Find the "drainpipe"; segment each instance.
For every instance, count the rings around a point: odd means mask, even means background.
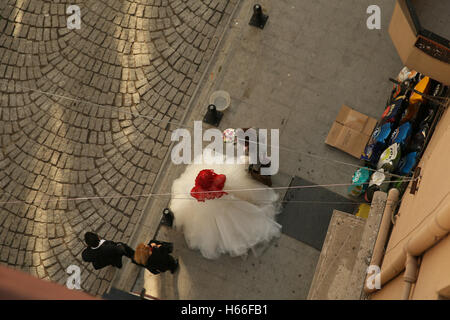
[[[417,256],[421,254],[436,243],[446,235],[447,235],[450,230],[450,203],[439,208],[437,212],[425,226],[416,236],[411,238],[407,243],[406,247],[408,252],[415,256]]]
[[[404,277],[403,275],[404,281],[404,287],[403,291],[402,300],[409,300],[410,293],[412,285],[412,284],[416,282],[417,278],[417,273],[418,269],[417,258],[412,255],[408,253],[407,254],[406,263]]]
[[[391,217],[397,205],[399,197],[399,190],[394,188],[389,190],[387,198],[386,205],[384,211],[376,241],[374,247],[370,265],[380,266],[384,252],[384,250],[389,233],[389,231],[391,224]],[[367,277],[364,286],[364,291],[367,293],[373,292],[374,290],[367,288]]]
[[[417,260],[415,263],[410,257],[408,261],[407,256],[417,257],[423,254],[427,250],[436,244],[450,232],[450,202],[448,202],[438,207],[438,208],[436,213],[426,222],[424,226],[411,236],[401,252],[394,257],[389,265],[383,266],[380,277],[381,285],[385,284],[402,272],[409,263],[408,276],[404,279],[406,280],[415,282],[413,274],[415,268],[417,272]],[[411,285],[405,285],[403,298],[406,294],[407,287],[411,288]],[[369,293],[375,291],[370,289]],[[442,203],[446,197],[440,202]]]

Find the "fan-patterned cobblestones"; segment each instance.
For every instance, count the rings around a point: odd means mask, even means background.
[[[217,0],[97,0],[82,1],[3,0],[0,4],[0,264],[26,271],[40,278],[65,284],[68,276],[65,270],[71,263],[81,267],[82,289],[96,295],[103,295],[114,275],[114,269],[108,268],[97,271],[81,261],[84,231],[93,230],[106,239],[128,242],[143,210],[146,199],[142,197],[122,198],[116,197],[149,193],[168,149],[170,141],[170,128],[167,121],[180,121],[218,42],[219,37],[237,1]],[[81,29],[67,29],[67,10],[71,4],[81,7]],[[75,197],[108,197],[103,199],[57,200]],[[161,120],[155,121],[131,115],[137,114]]]

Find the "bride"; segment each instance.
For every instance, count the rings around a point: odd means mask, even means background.
[[[219,155],[210,155],[210,159],[204,159],[202,164],[189,164],[182,175],[174,181],[172,188],[172,197],[169,207],[174,214],[174,227],[183,230],[187,245],[192,249],[198,249],[205,258],[212,259],[218,258],[222,254],[229,254],[233,256],[244,255],[256,245],[262,242],[267,242],[281,234],[281,226],[274,219],[279,210],[275,203],[278,199],[278,194],[263,184],[253,179],[246,170],[249,164],[219,164],[213,159]]]

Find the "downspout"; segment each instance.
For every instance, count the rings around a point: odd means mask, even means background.
[[[405,272],[403,277],[404,279],[404,287],[403,291],[402,300],[409,300],[410,293],[412,285],[412,284],[416,282],[417,278],[417,273],[418,269],[417,258],[408,253],[407,256],[406,261]]]
[[[384,285],[395,277],[409,265],[408,275],[405,274],[405,282],[410,282],[410,284],[405,284],[403,297],[405,297],[408,288],[408,297],[411,284],[415,282],[416,275],[412,275],[415,268],[417,273],[417,261],[410,258],[422,255],[427,250],[437,243],[450,232],[450,201],[438,207],[437,211],[421,229],[416,233],[412,235],[403,248],[402,252],[395,256],[390,264],[382,268],[380,278],[381,285]],[[370,293],[375,291],[375,289],[371,290],[367,290],[366,292]],[[412,256],[408,259],[406,256]]]

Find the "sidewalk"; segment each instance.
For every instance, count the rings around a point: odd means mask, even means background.
[[[274,186],[288,186],[292,176],[296,175],[317,184],[330,183],[348,183],[354,171],[353,167],[321,162],[295,152],[297,150],[357,165],[358,160],[324,144],[325,137],[342,104],[346,104],[368,115],[376,117],[382,112],[391,86],[387,77],[395,76],[402,66],[386,32],[395,1],[381,1],[382,30],[370,30],[366,28],[366,8],[370,5],[369,1],[349,1],[341,2],[319,1],[313,2],[288,0],[282,2],[260,1],[270,18],[264,30],[248,26],[253,3],[240,1],[240,6],[205,78],[186,123],[192,127],[192,121],[203,119],[211,92],[224,89],[231,94],[231,107],[226,111],[218,129],[252,127],[280,129],[280,146],[294,151],[280,151],[280,171],[274,178]],[[129,265],[114,283],[122,288],[131,290],[131,280],[137,279],[134,283],[135,290],[145,287],[150,295],[165,299],[306,299],[320,251],[284,235],[276,241],[259,257],[233,258],[224,256],[215,261],[205,260],[198,252],[187,249],[182,233],[162,227],[157,235],[159,239],[175,242],[174,255],[180,258],[180,271],[175,275],[167,274],[155,276]],[[146,241],[154,235],[163,209],[170,200],[159,198],[151,201],[140,231],[133,237],[134,241]],[[158,192],[170,192],[171,183],[185,168],[168,163],[160,180]],[[334,188],[334,192],[345,195],[347,188]]]
[[[175,248],[173,255],[179,258],[180,270],[174,275],[168,272],[157,276],[142,270],[134,291],[140,292],[140,288],[145,287],[148,294],[163,299],[191,299],[212,300],[229,299],[234,300],[257,299],[305,299],[309,288],[319,254],[316,250],[284,235],[267,248],[260,248],[260,257],[256,257],[250,252],[248,256],[232,258],[224,255],[217,260],[209,260],[202,257],[200,253],[189,249],[186,245],[183,234],[167,227],[162,227],[157,238],[174,242]]]

